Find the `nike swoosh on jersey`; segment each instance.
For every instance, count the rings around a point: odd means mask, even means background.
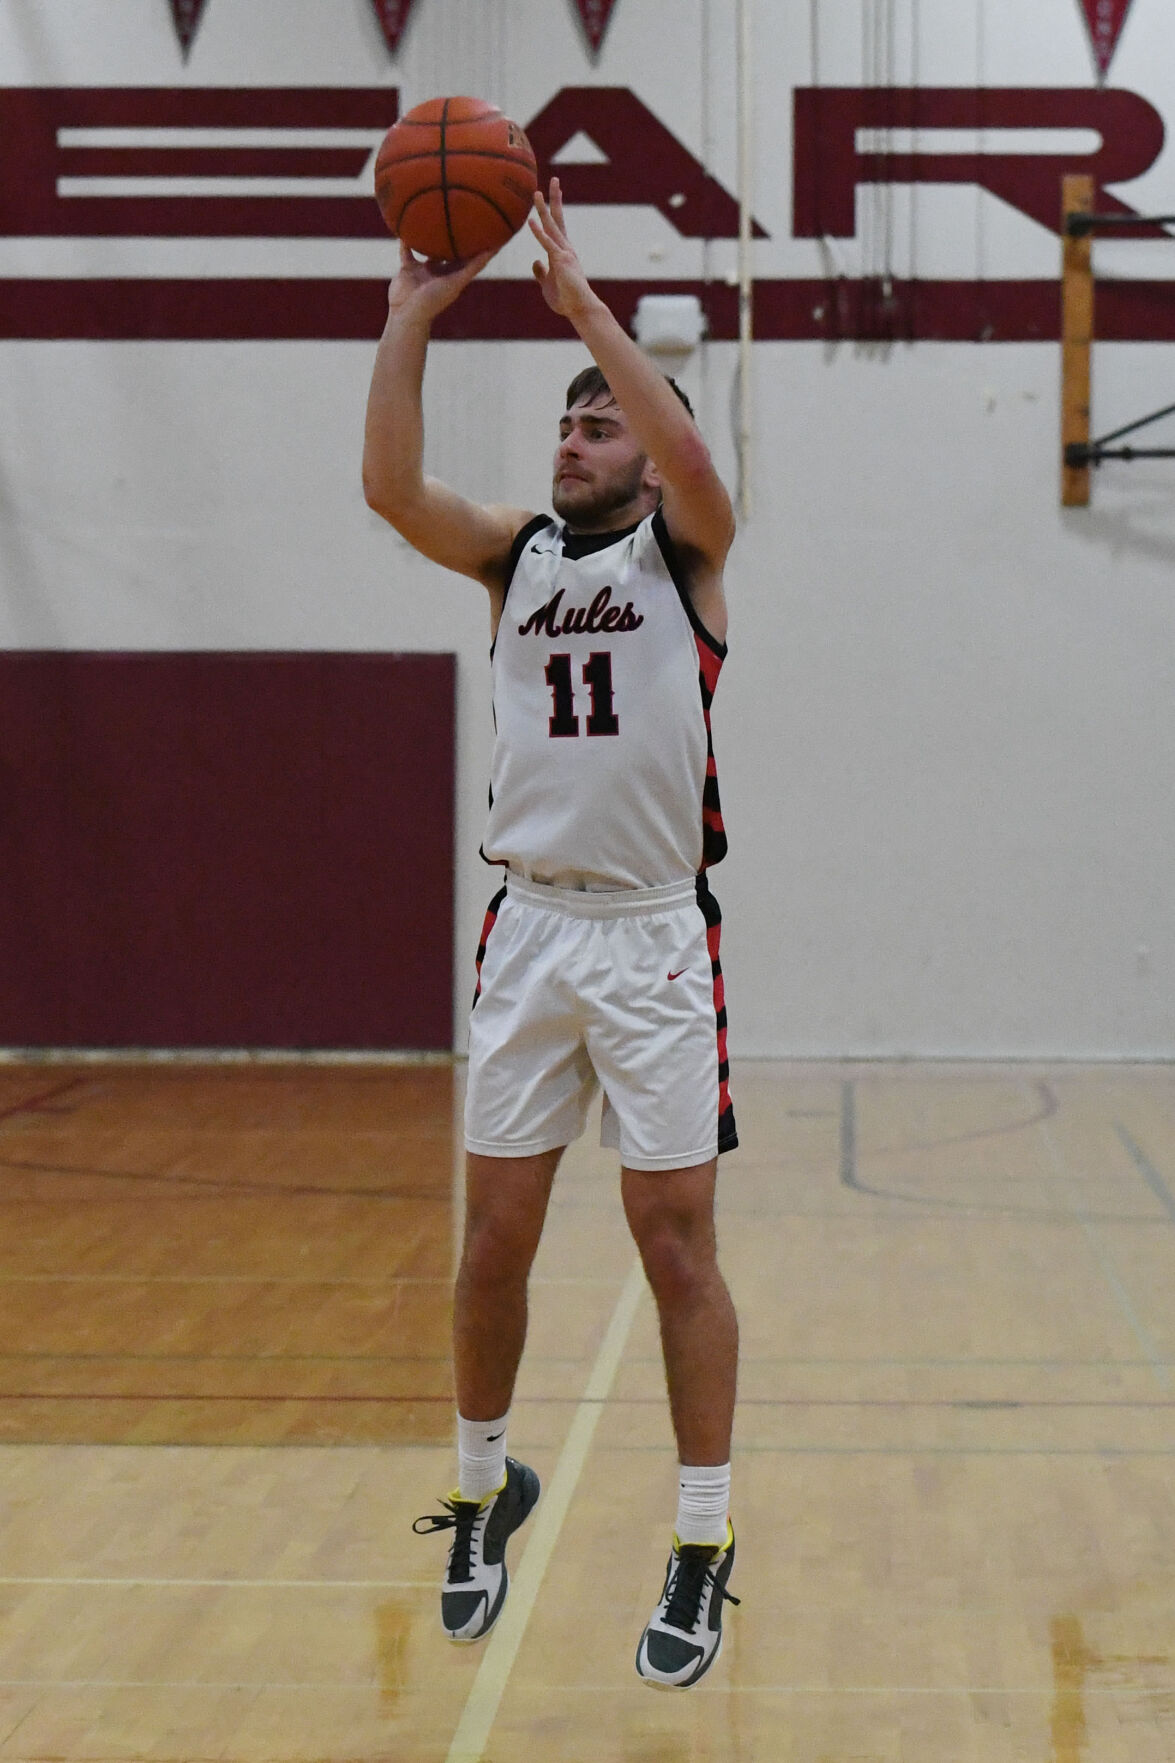
[[[684,973],[687,969],[682,969],[677,972],[669,972],[667,976],[670,981],[674,981]]]

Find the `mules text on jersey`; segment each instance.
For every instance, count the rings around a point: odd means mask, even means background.
[[[552,637],[571,634],[621,633],[635,631],[644,623],[644,616],[635,612],[632,602],[628,600],[623,607],[613,603],[611,586],[605,585],[596,594],[589,605],[562,610],[563,588],[558,589],[549,601],[535,611],[518,629],[521,637],[529,634]]]

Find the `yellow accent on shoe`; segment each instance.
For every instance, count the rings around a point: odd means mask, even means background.
[[[488,1494],[480,1498],[477,1503],[479,1508],[498,1495],[505,1489],[507,1482],[507,1475],[504,1475],[500,1484]],[[450,1502],[462,1501],[468,1503],[458,1488],[451,1491],[447,1497]]]
[[[733,1543],[734,1539],[732,1524],[728,1516],[725,1539],[720,1543],[709,1542],[690,1546],[707,1546],[712,1547],[721,1552],[728,1550]],[[673,1537],[673,1548],[679,1552],[683,1545],[675,1530]]]

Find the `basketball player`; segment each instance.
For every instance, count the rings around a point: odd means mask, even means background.
[[[529,222],[547,258],[533,267],[547,304],[570,321],[595,360],[570,386],[554,458],[553,519],[516,507],[474,505],[423,472],[422,380],[431,324],[488,262],[489,252],[453,269],[422,263],[403,247],[369,397],[363,480],[369,504],[430,560],[481,581],[490,597],[495,740],[485,858],[505,866],[505,883],[487,912],[471,1026],[466,1110],[467,1220],[453,1313],[459,1480],[440,1514],[416,1521],[425,1531],[454,1530],[441,1599],[443,1629],[455,1642],[479,1641],[495,1623],[507,1594],[506,1543],[537,1502],[538,1476],[506,1454],[510,1403],[527,1327],[527,1283],[562,1148],[581,1134],[596,1085],[604,1089],[603,1143],[620,1149],[622,1200],[658,1309],[669,1397],[680,1462],[677,1523],[662,1596],[638,1643],[636,1670],[650,1684],[678,1689],[697,1683],[717,1655],[735,1541],[728,1514],[737,1353],[736,1315],[717,1263],[713,1211],[718,1153],[737,1143],[728,1092],[718,910],[703,871],[726,850],[709,735],[709,703],[725,651],[724,564],[734,531],[731,504],[681,393],[650,363],[594,293],[568,240],[557,178]]]

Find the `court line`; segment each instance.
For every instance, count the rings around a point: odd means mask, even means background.
[[[860,1191],[856,1168],[856,1108],[854,1082],[850,1079],[842,1082],[840,1102],[839,1135],[839,1177],[841,1185],[851,1190]]]
[[[968,1225],[978,1219],[1023,1219],[1034,1223],[1072,1225],[1072,1214],[1046,1206],[1037,1208],[996,1203],[955,1201],[905,1192],[868,1188],[857,1183],[857,1191],[868,1196],[922,1206],[935,1223],[950,1223],[952,1214],[961,1214]],[[771,1222],[803,1221],[842,1221],[860,1216],[847,1208],[809,1207],[741,1206],[719,1199],[721,1220],[752,1220],[759,1229]],[[83,1197],[75,1200],[76,1206],[103,1209],[143,1203],[143,1195],[136,1193]],[[1092,1215],[1101,1223],[1128,1226],[1152,1226],[1155,1221],[1153,1214],[1098,1211]],[[870,1228],[903,1230],[907,1227],[909,1214],[879,1209],[867,1215]],[[566,1213],[591,1213],[616,1217],[614,1201],[572,1201],[558,1209]],[[0,1192],[0,1211],[25,1209],[33,1200]],[[541,1278],[531,1284],[577,1284],[616,1283],[610,1280]],[[194,1276],[192,1283],[230,1283],[236,1279],[266,1276]],[[304,1283],[327,1285],[382,1282],[309,1280]],[[296,1276],[275,1276],[266,1283],[300,1283]],[[1049,1178],[1040,1178],[1042,1187],[1067,1185]],[[142,1276],[143,1283],[164,1280],[172,1276]],[[127,1277],[77,1275],[77,1280]],[[63,1279],[71,1276],[50,1274],[46,1279]],[[313,1190],[329,1197],[333,1190]],[[10,1167],[0,1157],[0,1169]],[[436,1283],[451,1285],[451,1278]],[[280,1194],[287,1190],[266,1190]],[[740,1179],[748,1173],[740,1169]]]
[[[271,1588],[301,1592],[356,1590],[360,1592],[407,1592],[411,1590],[436,1590],[436,1580],[172,1580],[133,1578],[129,1580],[98,1580],[94,1577],[79,1581],[59,1573],[54,1576],[12,1576],[0,1573],[0,1585],[100,1585],[104,1587],[142,1587],[149,1584],[173,1587],[180,1585],[223,1585],[249,1590]]]
[[[923,1207],[928,1218],[938,1225],[952,1222],[951,1215],[961,1215],[961,1221],[969,1225],[977,1220],[1025,1220],[1033,1223],[1073,1225],[1073,1214],[1045,1206],[1036,1208],[993,1202],[952,1200],[910,1192],[870,1187],[855,1179],[853,1190],[869,1197]],[[753,1220],[758,1228],[774,1221],[801,1220],[839,1221],[854,1220],[862,1215],[847,1208],[736,1206],[719,1198],[719,1220]],[[910,1213],[878,1210],[866,1215],[871,1228],[903,1230],[907,1227]],[[1097,1212],[1094,1216],[1102,1223],[1146,1226],[1155,1223],[1153,1214]],[[569,1212],[615,1213],[611,1202],[573,1201],[562,1209]],[[1072,1184],[1043,1177],[1040,1185],[1062,1187]],[[748,1172],[740,1167],[740,1182]]]
[[[1068,1203],[1085,1236],[1089,1248],[1117,1302],[1121,1313],[1139,1344],[1159,1385],[1165,1394],[1170,1394],[1173,1387],[1162,1351],[1152,1336],[1136,1307],[1108,1252],[1104,1248],[1089,1216],[1073,1196],[1072,1183],[1068,1191]],[[1058,1173],[1069,1174],[1048,1121],[1040,1123],[1040,1132]]]
[[[977,1201],[949,1200],[934,1192],[918,1193],[881,1187],[861,1181],[858,1168],[856,1095],[854,1081],[848,1078],[841,1083],[839,1134],[838,1177],[841,1186],[854,1193],[921,1209],[927,1217],[938,1217],[944,1212],[962,1214],[970,1221],[974,1217],[1001,1218],[1020,1218],[1036,1222],[1061,1220],[1066,1223],[1079,1216],[1070,1209],[1067,1214]],[[1047,1083],[1037,1082],[1036,1089],[1043,1105],[1039,1111],[1022,1121],[1013,1123],[1005,1130],[1020,1132],[1039,1126],[1047,1130],[1047,1122],[1060,1106]],[[1001,1128],[917,1145],[914,1149],[929,1150],[995,1135],[1005,1129]],[[1072,1190],[1072,1177],[1059,1169],[1057,1183],[1067,1193]],[[898,1148],[893,1147],[884,1154],[897,1154]]]
[[[393,1273],[382,1279],[273,1275],[266,1273],[201,1275],[117,1273],[104,1274],[42,1273],[0,1273],[0,1284],[70,1284],[201,1285],[241,1284],[273,1286],[291,1285],[346,1289],[357,1288],[390,1291],[402,1286],[437,1286],[452,1289],[452,1276],[401,1276]],[[530,1279],[529,1285],[615,1286],[617,1277],[535,1276]]]
[[[913,1398],[827,1397],[798,1395],[767,1398],[739,1396],[739,1409],[856,1409],[1005,1412],[1075,1410],[1175,1411],[1175,1403],[1172,1399],[985,1397]],[[317,1403],[424,1404],[453,1403],[453,1394],[306,1393],[296,1392],[219,1394],[200,1391],[144,1392],[125,1390],[113,1392],[12,1392],[0,1389],[0,1402],[168,1402]],[[652,1397],[567,1397],[544,1395],[519,1395],[517,1404],[535,1408],[611,1405],[617,1409],[664,1408],[664,1394]]]
[[[229,1176],[205,1179],[170,1172],[114,1170],[54,1163],[42,1163],[0,1155],[0,1169],[35,1176],[59,1176],[99,1182],[130,1184],[136,1190],[150,1183],[162,1189],[169,1199],[217,1198],[226,1195],[267,1198],[280,1196],[313,1199],[340,1199],[439,1205],[451,1205],[449,1194],[411,1189],[325,1186],[316,1184],[269,1182]],[[142,1197],[140,1192],[129,1196],[106,1195],[98,1203],[105,1205]],[[95,1203],[92,1197],[80,1203]]]
[[[0,1122],[5,1122],[23,1114],[39,1114],[48,1110],[48,1105],[81,1086],[89,1080],[78,1077],[58,1084],[23,1101],[7,1105],[0,1109]]]
[[[596,1427],[615,1378],[646,1283],[639,1258],[633,1262],[600,1347],[549,1484],[532,1520],[533,1527],[504,1609],[489,1640],[448,1751],[445,1763],[480,1763],[506,1686],[593,1440]]]
[[[0,1403],[9,1402],[156,1404],[161,1403],[280,1405],[357,1405],[453,1405],[453,1395],[411,1395],[287,1393],[266,1393],[244,1392],[227,1394],[198,1392],[108,1392],[0,1391]]]
[[[1053,1699],[1056,1685],[1038,1686],[974,1685],[913,1686],[814,1684],[778,1685],[719,1684],[696,1686],[692,1694],[718,1696],[745,1695],[810,1696],[834,1697],[845,1696],[968,1697],[979,1695]],[[1141,1697],[1170,1697],[1174,1683],[1149,1686],[1120,1685],[1114,1686],[1086,1686],[1085,1694],[1103,1699]],[[548,1693],[556,1695],[584,1694],[615,1697],[616,1685],[589,1685],[545,1684]]]
[[[950,1134],[938,1139],[912,1140],[904,1144],[870,1147],[870,1157],[904,1156],[926,1151],[935,1151],[1026,1131],[1057,1114],[1059,1103],[1047,1082],[1037,1081],[1035,1110],[1022,1119],[979,1128],[964,1133]],[[911,1196],[889,1190],[862,1186],[857,1175],[857,1134],[855,1080],[842,1080],[840,1107],[840,1181],[848,1188],[886,1198],[904,1199]]]
[[[206,1680],[0,1679],[0,1688],[72,1690],[173,1690],[341,1693],[368,1696],[379,1686],[376,1680],[252,1682]],[[994,1695],[1010,1697],[1052,1699],[1056,1687],[988,1685],[903,1686],[810,1684],[798,1685],[719,1685],[695,1687],[694,1696],[763,1695],[829,1697],[914,1697]],[[1171,1697],[1173,1684],[1152,1685],[1086,1686],[1085,1695],[1101,1700]],[[550,1694],[616,1697],[617,1684],[576,1685],[545,1685]]]
[[[1114,1130],[1150,1189],[1163,1206],[1169,1218],[1175,1223],[1175,1199],[1159,1171],[1150,1161],[1123,1125],[1114,1121]]]
[[[1175,1447],[1083,1446],[1063,1447],[1030,1444],[1021,1446],[942,1446],[911,1444],[887,1446],[846,1446],[826,1444],[801,1445],[748,1443],[740,1440],[738,1450],[740,1456],[750,1454],[817,1457],[864,1456],[910,1458],[932,1456],[959,1458],[1028,1456],[1051,1458],[1071,1457],[1109,1459],[1175,1458]],[[641,1454],[664,1453],[664,1445],[620,1445],[610,1443],[605,1449],[611,1454]],[[409,1448],[398,1443],[396,1449]],[[314,1448],[300,1445],[296,1448]]]
[[[176,1690],[241,1691],[267,1691],[359,1694],[367,1697],[380,1686],[377,1680],[362,1679],[353,1682],[311,1681],[274,1682],[197,1680],[128,1680],[94,1679],[63,1680],[47,1679],[0,1679],[0,1688],[22,1689],[26,1688],[51,1689],[59,1691],[120,1690],[172,1691]]]

